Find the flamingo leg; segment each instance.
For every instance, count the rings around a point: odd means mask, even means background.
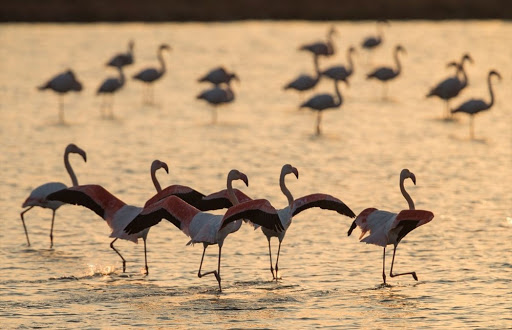
[[[279,243],[277,255],[275,267],[275,278],[277,282],[278,279],[278,264],[280,252],[281,244],[282,241],[280,239]]]
[[[148,265],[147,260],[147,254],[146,241],[146,237],[143,238],[144,244],[144,251],[145,261],[145,265],[146,275],[150,274],[149,273]]]
[[[222,291],[221,286],[221,281],[219,273],[220,271],[221,250],[221,246],[219,244],[219,253],[218,266],[218,270],[208,271],[210,272],[201,273],[202,265],[204,259],[205,253],[207,246],[208,245],[204,244],[204,247],[200,265],[198,272],[198,277],[201,278],[204,276],[211,274],[214,274],[218,282],[220,291]]]
[[[385,267],[385,259],[386,247],[384,247],[383,258],[383,266],[382,275],[384,283],[385,285],[386,283]]]
[[[120,253],[114,246],[114,242],[116,242],[118,238],[115,238],[110,244],[110,246],[119,256],[122,260],[123,264],[123,273],[125,272],[126,266],[126,262],[122,255]]]
[[[394,248],[392,262],[390,272],[390,276],[393,277],[405,275],[412,275],[413,279],[414,278],[417,282],[418,280],[417,276],[415,272],[408,272],[396,274],[392,274],[394,273],[392,272],[394,263],[395,256],[397,245],[398,244],[394,245]]]
[[[54,224],[55,212],[57,211],[53,210],[52,217],[51,227],[50,236],[51,243],[50,246],[50,250],[53,246],[53,232]]]
[[[35,206],[30,206],[29,208],[20,213],[21,218],[25,233],[27,241],[28,246],[31,246],[29,239],[28,232],[25,223],[24,218],[24,214],[33,208]]]
[[[474,116],[472,115],[470,115],[470,139],[474,140]]]
[[[59,95],[59,117],[60,123],[64,123],[64,114],[63,99],[62,95]]]
[[[277,278],[276,277],[274,274],[274,270],[272,260],[271,250],[270,237],[267,237],[268,241],[269,249],[270,265],[270,269],[273,276],[273,280]]]
[[[321,134],[321,127],[320,129],[321,121],[321,111],[318,111],[317,120],[316,130],[316,134],[319,135]]]
[[[215,106],[213,106],[212,117],[212,124],[216,124],[217,120],[217,107]]]

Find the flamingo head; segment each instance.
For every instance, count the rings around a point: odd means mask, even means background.
[[[65,154],[74,153],[80,154],[86,163],[87,161],[87,159],[86,152],[74,144],[73,145],[72,143],[68,145],[65,150]]]
[[[500,81],[501,79],[502,81],[502,78],[500,74],[498,74],[500,73],[494,70],[491,70],[488,75],[489,77],[493,76],[493,75],[498,77]]]
[[[249,184],[248,177],[243,173],[235,169],[232,169],[228,174],[228,181],[238,180],[242,180],[246,185],[248,188]]]
[[[468,61],[473,64],[474,63],[473,60],[469,54],[470,53],[465,53],[462,58],[460,64],[461,62],[461,66],[463,66],[465,61],[467,60]]]
[[[159,51],[165,50],[170,51],[172,48],[167,44],[161,44],[159,48]]]
[[[129,45],[129,49],[131,52],[134,48],[134,41],[132,40],[130,40],[129,43],[128,47]]]
[[[281,175],[281,177],[283,177],[288,174],[292,173],[296,176],[297,180],[299,178],[299,174],[297,168],[296,168],[289,164],[285,164],[282,168]]]
[[[396,52],[401,52],[405,54],[407,54],[406,50],[402,45],[398,44],[395,49]]]
[[[349,53],[357,53],[356,48],[352,46],[350,46],[348,50]]]
[[[403,181],[408,178],[410,178],[416,186],[416,178],[414,174],[407,169],[403,169],[400,174],[400,180]]]
[[[155,160],[152,162],[151,169],[151,173],[155,173],[158,169],[163,168],[166,172],[168,175],[169,171],[168,166],[166,163],[159,160]]]

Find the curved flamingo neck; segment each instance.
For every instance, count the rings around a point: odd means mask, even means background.
[[[158,179],[156,177],[156,171],[157,171],[159,167],[152,167],[151,170],[151,175],[152,181],[157,192],[161,192],[162,191],[161,186],[159,183]]]
[[[488,105],[489,109],[494,103],[494,95],[492,87],[491,79],[492,75],[489,75],[488,78],[488,85],[490,96],[490,103]]]
[[[228,197],[232,205],[238,205],[239,203],[238,199],[235,194],[233,189],[232,184],[233,178],[229,176],[228,175],[227,182],[227,187]]]
[[[353,52],[350,48],[347,53],[348,69],[348,73],[352,74],[353,72],[353,65],[352,54]]]
[[[125,82],[125,76],[123,71],[122,66],[118,66],[119,74],[120,75],[119,80],[119,81],[122,86]]]
[[[69,155],[70,151],[66,150],[65,154],[64,155],[64,161],[65,167],[72,181],[72,185],[75,186],[79,185],[78,184],[77,178],[73,170],[69,161]]]
[[[411,210],[415,210],[415,206],[413,201],[412,199],[405,189],[404,184],[405,179],[406,178],[402,177],[400,179],[400,190],[403,196],[406,200],[408,203],[410,211]]]
[[[394,53],[394,57],[397,68],[396,72],[397,76],[401,71],[401,65],[398,55],[399,50],[397,48]]]
[[[291,208],[294,201],[294,199],[291,193],[285,184],[285,178],[286,174],[281,174],[280,179],[280,186],[281,190],[283,193],[287,198],[290,209]]]
[[[159,49],[157,57],[161,65],[160,75],[163,75],[166,71],[166,67],[165,62],[162,55],[162,49]]]
[[[316,75],[316,80],[318,81],[320,79],[321,75],[319,66],[318,55],[314,55],[314,64]]]
[[[460,64],[459,71],[462,75],[462,79],[461,84],[463,88],[467,86],[468,82],[468,78],[464,68],[464,61]]]
[[[342,97],[341,93],[339,89],[339,80],[335,80],[334,82],[335,86],[335,91],[337,98],[337,102],[336,100],[335,106],[337,106],[341,105],[342,101]]]

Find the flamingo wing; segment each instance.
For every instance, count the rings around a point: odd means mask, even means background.
[[[317,193],[305,196],[297,199],[293,202],[292,209],[292,215],[294,216],[299,213],[305,210],[310,208],[317,207],[338,212],[338,213],[352,218],[356,217],[354,213],[347,205],[337,198],[333,196],[326,194]]]
[[[284,229],[276,209],[272,206],[268,200],[262,199],[258,199],[242,203],[229,208],[223,218],[222,222],[221,229],[225,227],[229,223],[241,219],[246,219],[260,226],[279,232],[283,231]]]
[[[197,203],[197,208],[203,211],[214,210],[233,207],[233,205],[229,199],[229,195],[227,189],[225,189],[218,192],[210,194],[210,195],[203,197],[201,201]],[[233,189],[233,190],[240,204],[245,202],[253,200],[244,193],[238,189]]]
[[[46,198],[49,200],[55,200],[70,204],[79,205],[83,206],[91,210],[104,219],[110,221],[118,210],[126,204],[108,191],[100,185],[80,185],[60,190],[51,194]]]
[[[421,210],[403,210],[397,215],[392,224],[391,229],[402,227],[401,228],[398,233],[397,237],[397,241],[400,241],[404,237],[411,231],[416,228],[431,221],[434,217],[434,215],[431,211]]]
[[[187,235],[189,235],[188,228],[192,219],[201,211],[176,196],[171,195],[171,196],[145,207],[124,229],[125,233],[132,234],[137,233],[143,230],[159,223],[163,219],[168,220]]]
[[[166,198],[170,196],[176,196],[189,204],[195,206],[197,209],[201,201],[204,196],[205,195],[201,193],[192,188],[186,186],[178,185],[171,185],[156,194],[146,202],[144,207],[148,207],[148,206]]]
[[[488,109],[488,104],[484,101],[480,99],[472,99],[468,101],[467,101],[459,106],[458,108],[451,110],[452,113],[461,112],[465,112],[469,114],[474,114],[480,112],[480,111]]]

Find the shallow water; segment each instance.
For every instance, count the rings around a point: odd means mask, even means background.
[[[323,136],[314,136],[315,114],[297,107],[313,93],[332,92],[332,82],[322,80],[315,91],[301,97],[281,87],[301,72],[313,72],[310,56],[296,50],[300,44],[322,38],[329,25],[325,23],[287,22],[57,25],[7,24],[0,25],[0,126],[3,193],[0,198],[3,229],[0,234],[0,317],[3,327],[112,327],[117,326],[170,327],[301,328],[346,326],[371,328],[468,327],[504,328],[512,326],[512,185],[512,111],[507,101],[511,96],[512,23],[499,21],[437,22],[391,22],[384,45],[371,57],[359,49],[351,87],[341,86],[345,100],[340,110],[324,112]],[[388,279],[389,286],[381,285],[382,249],[358,242],[359,228],[348,238],[346,234],[352,220],[317,208],[296,215],[281,248],[279,283],[271,282],[266,238],[246,225],[225,240],[222,263],[223,293],[219,294],[214,277],[197,278],[202,246],[185,246],[189,239],[166,221],[151,230],[148,241],[149,276],[143,276],[143,246],[124,241],[116,244],[127,260],[127,272],[123,274],[120,259],[109,247],[108,228],[99,217],[85,208],[65,205],[57,211],[54,249],[49,249],[50,210],[35,208],[25,215],[32,246],[27,247],[19,215],[22,203],[35,187],[50,180],[71,184],[62,162],[63,149],[71,141],[87,151],[87,164],[73,154],[70,160],[81,184],[99,183],[127,203],[140,206],[155,192],[148,174],[152,159],[168,162],[171,174],[157,173],[162,185],[183,184],[207,194],[224,188],[227,172],[234,167],[249,175],[250,187],[236,186],[254,198],[268,198],[276,206],[285,206],[286,200],[277,187],[281,165],[289,162],[299,169],[299,179],[287,178],[287,185],[296,198],[314,192],[330,193],[344,201],[357,214],[368,206],[397,212],[407,206],[397,186],[400,169],[409,168],[417,176],[417,185],[405,184],[418,208],[433,211],[434,221],[411,232],[398,247],[396,271],[417,271],[419,282],[407,276]],[[128,77],[145,67],[156,64],[155,51],[158,44],[167,41],[173,50],[166,56],[168,71],[155,87],[156,105],[142,105],[142,86],[130,79],[115,100],[113,121],[102,119],[95,90],[104,78],[117,73],[102,66],[113,54],[124,50],[129,39],[134,38],[136,63],[125,71]],[[445,105],[438,99],[424,99],[429,88],[453,72],[443,67],[448,61],[459,59],[464,52],[470,52],[475,62],[466,66],[471,83],[452,104],[456,105],[471,97],[488,99],[485,75],[494,67],[504,78],[495,84],[496,102],[491,110],[475,117],[475,140],[469,140],[468,117],[461,115],[449,123],[441,119]],[[217,125],[210,125],[211,109],[194,97],[207,86],[195,82],[198,77],[221,63],[239,74],[242,82],[234,84],[237,101],[220,109]],[[57,123],[57,97],[49,91],[42,93],[34,88],[70,66],[85,86],[83,92],[64,97],[66,125]],[[388,99],[381,100],[381,85],[363,78],[373,65],[391,63],[391,48],[398,42],[406,48],[402,75],[388,86]],[[373,23],[336,22],[338,55],[320,62],[321,67],[345,62],[345,50],[375,31]],[[216,268],[217,247],[209,247],[204,270]]]

